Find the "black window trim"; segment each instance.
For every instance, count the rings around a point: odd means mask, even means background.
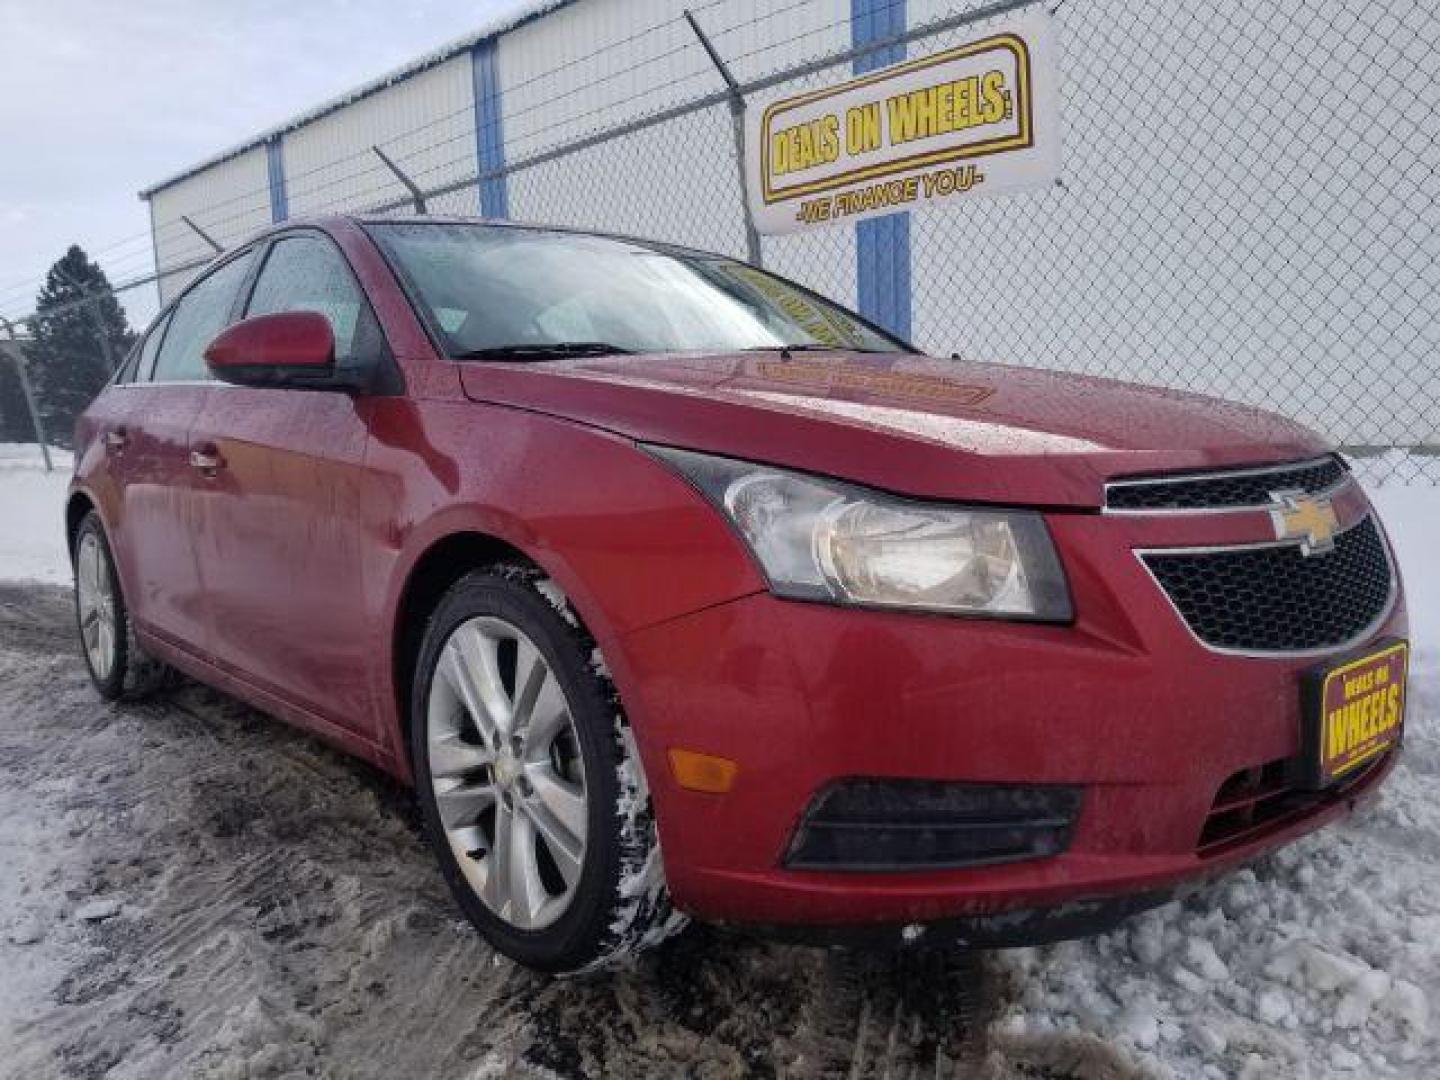
[[[383,324],[368,293],[341,245],[324,229],[307,225],[297,225],[268,233],[253,245],[261,249],[255,263],[237,295],[237,305],[231,314],[231,324],[247,317],[251,301],[260,276],[277,245],[288,239],[303,238],[317,239],[328,247],[338,258],[350,281],[370,315],[381,345],[380,355],[375,358],[371,381],[374,385],[366,392],[373,396],[396,396],[404,393],[404,379]]]
[[[395,395],[404,393],[404,379],[385,330],[368,293],[343,249],[329,233],[315,226],[298,225],[265,233],[209,264],[157,313],[136,347],[141,350],[151,334],[161,334],[155,357],[147,371],[140,372],[138,361],[134,379],[116,385],[125,387],[181,385],[208,386],[223,385],[212,379],[161,381],[154,380],[154,368],[175,311],[194,289],[237,259],[253,253],[254,259],[239,287],[226,317],[226,328],[246,317],[257,281],[275,245],[286,238],[314,237],[325,243],[336,253],[372,318],[382,346],[371,394]]]
[[[157,317],[141,341],[141,353],[138,357],[132,385],[141,385],[150,383],[153,379],[154,368],[165,337],[173,320],[173,305],[167,305]],[[144,348],[152,336],[156,337],[156,348],[145,371],[140,370],[140,364],[144,359]]]
[[[265,242],[263,237],[226,254],[204,268],[204,272],[191,281],[158,312],[142,338],[142,346],[152,333],[160,332],[161,337],[149,369],[142,373],[137,369],[134,380],[119,385],[134,387],[142,386],[213,385],[214,379],[158,381],[154,379],[154,371],[175,311],[193,290],[234,261],[256,251]],[[247,295],[256,269],[253,264],[236,293]],[[235,322],[234,302],[227,314],[227,327]]]

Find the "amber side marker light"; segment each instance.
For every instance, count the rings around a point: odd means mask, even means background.
[[[731,788],[738,769],[737,763],[726,758],[704,754],[680,748],[671,748],[668,752],[672,772],[680,786],[688,790],[706,793],[719,794],[728,792]]]

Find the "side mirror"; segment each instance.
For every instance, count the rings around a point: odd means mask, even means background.
[[[336,369],[334,336],[329,321],[319,313],[307,311],[291,311],[248,318],[226,329],[210,343],[204,354],[207,365],[216,378],[226,382],[245,386],[323,389],[353,389],[352,380],[339,375]]]

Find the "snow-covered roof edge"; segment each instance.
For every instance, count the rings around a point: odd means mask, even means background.
[[[433,68],[466,52],[485,40],[499,36],[571,4],[577,0],[529,0],[507,14],[491,20],[479,29],[443,45],[404,65],[317,106],[311,108],[282,123],[210,157],[140,191],[139,198],[147,201],[156,193],[217,165],[264,145],[272,139],[295,130],[366,97]]]

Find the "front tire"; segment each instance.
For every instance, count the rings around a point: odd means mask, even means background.
[[[589,636],[539,573],[531,568],[505,565],[468,573],[445,594],[428,622],[412,689],[411,753],[425,826],[447,882],[466,915],[497,950],[524,965],[549,973],[594,968],[638,952],[684,924],[669,906],[648,794],[620,703]]]
[[[137,642],[105,530],[96,511],[87,512],[76,531],[74,541],[75,573],[74,600],[82,654],[97,692],[106,700],[138,700],[164,687],[170,670],[144,652]]]

